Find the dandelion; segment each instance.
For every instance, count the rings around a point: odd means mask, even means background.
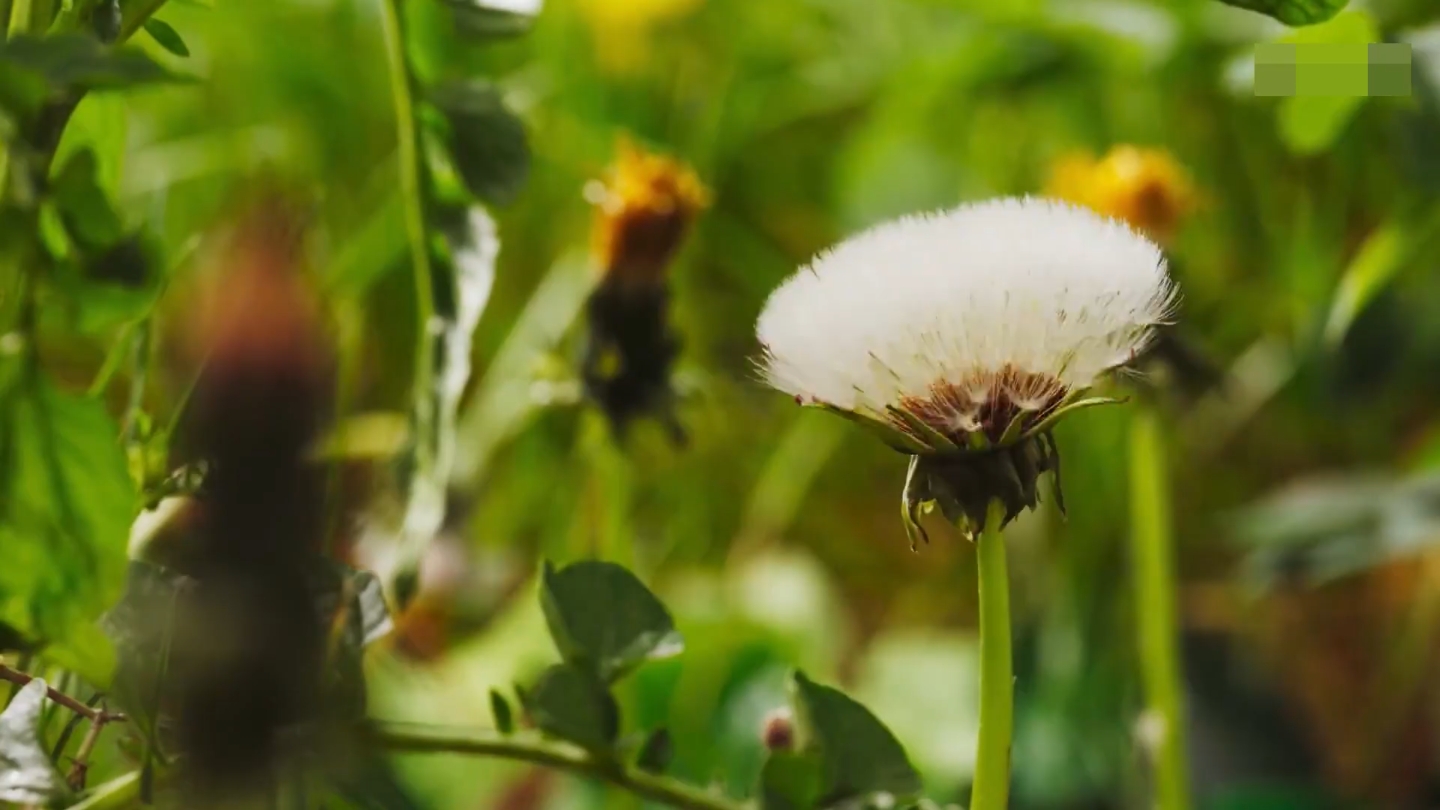
[[[1174,309],[1177,294],[1159,247],[1126,225],[1067,203],[1026,198],[997,200],[891,222],[854,236],[819,256],[773,292],[757,323],[763,379],[802,404],[823,407],[865,425],[912,458],[902,501],[903,523],[914,547],[921,512],[937,507],[977,544],[980,603],[981,709],[972,810],[1000,810],[1007,802],[1013,707],[1008,581],[1001,527],[1038,500],[1037,481],[1045,472],[1059,473],[1059,454],[1051,429],[1067,412],[1112,400],[1084,395],[1100,376],[1132,360]]]
[[[1159,248],[1124,225],[1063,203],[1030,199],[1002,199],[929,215],[908,217],[865,231],[821,255],[772,294],[758,322],[764,380],[805,404],[828,408],[873,428],[895,448],[913,456],[903,509],[907,531],[918,531],[918,511],[933,501],[971,537],[984,528],[991,500],[1004,504],[1002,525],[1038,501],[1035,481],[1043,472],[1058,470],[1058,451],[1049,431],[1069,411],[1111,400],[1082,396],[1103,373],[1130,362],[1172,310],[1176,295]]]
[[[1085,155],[1070,155],[1058,161],[1052,169],[1046,192],[1052,196],[1082,205],[1103,214],[1123,221],[1161,243],[1168,242],[1195,207],[1197,194],[1185,169],[1166,151],[1120,144],[1098,160]]]
[[[708,193],[692,170],[672,158],[643,151],[625,140],[605,181],[592,184],[586,194],[597,207],[592,250],[600,278],[586,305],[588,336],[582,375],[588,395],[599,404],[618,432],[635,416],[654,412],[666,420],[678,441],[683,435],[668,411],[673,397],[669,382],[671,368],[679,350],[679,342],[668,324],[668,271],[696,216],[708,203]]]

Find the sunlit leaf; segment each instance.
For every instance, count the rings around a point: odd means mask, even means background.
[[[44,378],[34,377],[13,395],[4,427],[10,437],[8,466],[0,483],[0,546],[6,549],[7,564],[0,567],[0,617],[23,631],[52,642],[46,653],[71,665],[95,685],[107,684],[114,664],[113,652],[93,623],[119,594],[123,581],[128,530],[138,502],[118,441],[119,429],[100,402],[58,390]]]
[[[1279,123],[1282,140],[1295,153],[1308,155],[1323,152],[1339,137],[1366,101],[1365,96],[1349,95],[1324,96],[1318,95],[1297,95],[1282,99],[1279,109]],[[1378,31],[1374,20],[1368,13],[1356,10],[1344,13],[1320,25],[1293,32],[1281,41],[1303,44],[1366,44],[1378,41]]]
[[[606,682],[613,682],[647,660],[668,657],[679,653],[683,645],[668,610],[631,572],[617,564],[600,561],[582,561],[557,570],[547,562],[543,574],[542,604],[550,632],[562,656],[566,661],[593,672]]]
[[[546,669],[534,686],[524,692],[522,698],[528,715],[536,727],[545,733],[595,751],[608,750],[615,742],[620,731],[619,708],[606,686],[592,672],[567,664],[556,664]]]
[[[1339,343],[1344,337],[1354,320],[1407,262],[1417,246],[1426,243],[1440,231],[1440,208],[1425,221],[1418,224],[1395,220],[1382,224],[1367,237],[1343,273],[1331,307],[1324,336],[1331,345]]]
[[[23,687],[0,715],[0,801],[24,805],[44,805],[53,798],[66,792],[66,785],[52,764],[43,744],[39,727],[42,709],[47,692],[47,683],[36,677]]]
[[[879,793],[889,794],[895,802],[902,804],[919,796],[922,787],[920,776],[911,764],[903,748],[892,732],[865,707],[837,690],[811,682],[801,671],[794,676],[797,712],[810,744],[819,752],[822,766],[821,804],[826,805]]]
[[[1330,19],[1346,6],[1349,0],[1221,0],[1229,5],[1265,14],[1291,26],[1302,26],[1322,23]]]

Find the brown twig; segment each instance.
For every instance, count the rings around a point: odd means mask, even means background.
[[[47,685],[47,696],[54,702],[94,722],[106,723],[123,721],[127,719],[123,713],[114,713],[88,706],[82,702]],[[0,662],[0,679],[22,686],[27,685],[35,678]]]
[[[70,771],[67,776],[67,781],[72,790],[78,791],[84,789],[89,765],[89,758],[100,737],[105,725],[115,717],[102,711],[94,718],[73,759]]]

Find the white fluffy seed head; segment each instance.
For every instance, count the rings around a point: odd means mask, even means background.
[[[884,415],[886,406],[934,398],[937,390],[949,390],[947,410],[959,421],[970,412],[957,394],[967,392],[977,406],[1003,392],[1017,407],[1053,403],[1055,395],[1090,386],[1099,375],[1131,360],[1173,311],[1177,295],[1159,247],[1121,223],[1061,202],[1029,198],[1003,198],[932,214],[905,217],[867,230],[822,253],[773,292],[756,324],[763,351],[762,372],[767,383],[806,402],[822,402],[847,410]]]

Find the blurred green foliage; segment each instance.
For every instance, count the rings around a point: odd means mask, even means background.
[[[797,667],[856,696],[893,729],[936,801],[964,802],[974,744],[974,555],[955,532],[928,522],[933,542],[912,555],[896,510],[906,460],[848,424],[762,390],[752,370],[754,319],[768,291],[817,250],[884,217],[996,195],[1037,193],[1065,155],[1133,142],[1167,151],[1192,177],[1200,203],[1168,248],[1183,293],[1183,332],[1229,372],[1222,388],[1170,414],[1194,781],[1204,807],[1430,806],[1439,784],[1432,651],[1440,633],[1434,511],[1425,497],[1440,454],[1440,61],[1440,12],[1430,0],[1255,4],[1301,30],[1223,3],[1126,0],[550,0],[532,21],[523,1],[407,0],[402,23],[418,95],[420,149],[439,228],[424,246],[444,290],[489,243],[464,213],[474,197],[494,206],[501,254],[460,386],[454,439],[442,436],[451,514],[415,569],[396,559],[388,532],[360,532],[351,561],[411,587],[392,643],[370,655],[372,715],[393,719],[492,726],[492,689],[506,695],[561,661],[536,594],[538,559],[622,561],[660,594],[687,648],[683,656],[650,661],[613,687],[620,725],[606,739],[665,726],[674,742],[669,774],[743,796],[767,767],[761,731]],[[211,258],[204,247],[259,177],[302,190],[313,218],[306,252],[341,354],[338,416],[406,419],[415,409],[420,317],[381,4],[353,0],[171,1],[136,34],[136,2],[118,3],[123,52],[73,32],[58,52],[14,36],[0,50],[0,121],[8,199],[26,201],[29,165],[53,192],[0,225],[0,595],[0,629],[51,642],[44,662],[103,684],[113,658],[91,623],[121,593],[126,524],[173,471],[168,432],[191,383],[175,324]],[[1144,807],[1149,793],[1135,661],[1126,544],[1126,408],[1097,408],[1059,425],[1069,518],[1042,508],[1011,532],[1018,657],[1015,807]],[[593,277],[586,184],[602,174],[623,134],[693,164],[715,197],[670,273],[688,447],[673,448],[660,425],[642,425],[620,446],[576,393],[577,320]],[[1254,98],[1249,85],[1254,43],[1278,39],[1411,42],[1416,72],[1413,98]],[[589,783],[498,761],[406,755],[397,764],[415,802],[433,808],[635,807]],[[355,511],[380,527],[413,506],[415,453],[381,451]],[[43,102],[88,87],[42,166],[28,148]],[[11,269],[50,256],[34,295],[33,353],[14,349],[23,293]],[[1324,473],[1319,502],[1264,496],[1287,485],[1303,493]],[[92,784],[123,773],[121,756],[107,748]],[[77,3],[103,28],[110,3]],[[441,349],[436,377],[456,367]]]

